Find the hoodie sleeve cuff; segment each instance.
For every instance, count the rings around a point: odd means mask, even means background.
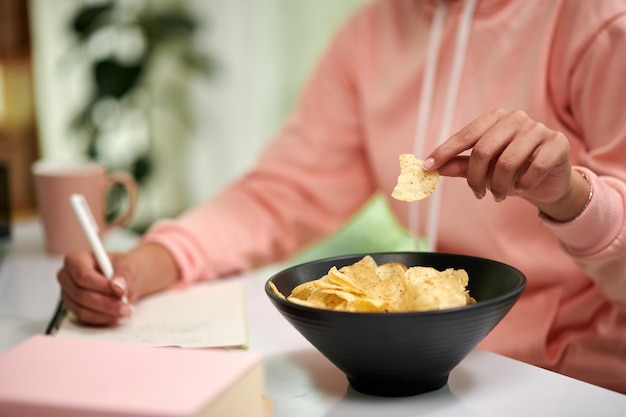
[[[210,279],[217,276],[216,271],[211,269],[208,265],[203,255],[194,240],[186,230],[175,222],[170,220],[163,220],[158,223],[142,237],[140,243],[156,243],[166,248],[170,253],[174,259],[179,271],[179,282],[174,285],[181,286],[185,286],[194,281]]]
[[[600,251],[610,245],[619,234],[624,213],[619,192],[611,187],[590,170],[582,167],[575,167],[574,169],[584,175],[590,182],[593,192],[589,201],[581,213],[571,221],[562,223],[553,221],[544,216],[540,216],[543,223],[554,234],[570,253],[579,256],[591,255]]]

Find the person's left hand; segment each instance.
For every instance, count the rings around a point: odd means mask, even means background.
[[[575,217],[584,206],[589,192],[589,184],[576,172],[572,170],[569,141],[563,133],[551,130],[544,125],[532,119],[524,111],[511,111],[499,109],[482,115],[463,128],[434,150],[424,161],[424,168],[428,170],[438,169],[441,175],[456,177],[465,177],[469,186],[480,200],[490,190],[495,201],[501,201],[510,196],[518,196],[527,200],[547,215],[557,221],[567,221]]]

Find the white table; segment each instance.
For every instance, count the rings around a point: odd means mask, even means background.
[[[481,416],[543,416],[626,416],[626,396],[485,351],[475,350],[451,373],[448,385],[437,391],[409,398],[380,398],[363,395],[350,389],[344,375],[319,353],[287,323],[273,307],[263,290],[264,281],[281,266],[273,266],[235,277],[245,283],[248,294],[248,311],[250,338],[250,349],[264,353],[266,360],[267,386],[265,394],[274,401],[273,417],[344,417]],[[43,333],[57,303],[59,289],[55,276],[63,261],[60,257],[45,255],[41,232],[37,220],[18,223],[14,227],[12,245],[0,269],[0,353],[34,334]],[[118,232],[104,242],[109,249],[124,249],[134,243],[134,236]]]

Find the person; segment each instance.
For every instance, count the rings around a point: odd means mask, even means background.
[[[390,199],[389,204],[401,224],[417,236],[426,236],[433,250],[492,258],[519,268],[528,278],[527,288],[515,306],[479,346],[489,350],[626,394],[626,118],[626,3],[622,0],[459,0],[373,0],[352,15],[334,37],[303,90],[294,110],[247,175],[177,218],[159,220],[128,253],[112,253],[116,277],[110,284],[98,269],[92,254],[84,252],[67,255],[58,274],[63,300],[82,322],[101,325],[110,324],[132,313],[132,303],[143,296],[175,285],[226,276],[287,258],[300,249],[337,230],[377,192],[389,197],[398,177],[398,155],[411,152],[425,160],[424,169],[439,170],[443,179],[437,191],[424,201],[410,204]]]

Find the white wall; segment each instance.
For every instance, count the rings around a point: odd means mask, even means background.
[[[187,160],[191,162],[186,172],[191,201],[197,201],[216,192],[232,179],[242,174],[254,161],[261,147],[275,132],[289,111],[301,86],[333,32],[353,9],[365,0],[260,0],[214,1],[193,0],[189,2],[199,16],[208,16],[207,28],[197,39],[217,60],[222,69],[209,84],[198,80],[191,92],[198,129],[190,145]]]
[[[88,81],[87,74],[79,63],[80,53],[69,34],[68,21],[79,3],[77,0],[63,1],[30,0],[35,92],[42,154],[48,157],[60,158],[78,155],[80,151],[69,127],[72,116],[82,103]]]

